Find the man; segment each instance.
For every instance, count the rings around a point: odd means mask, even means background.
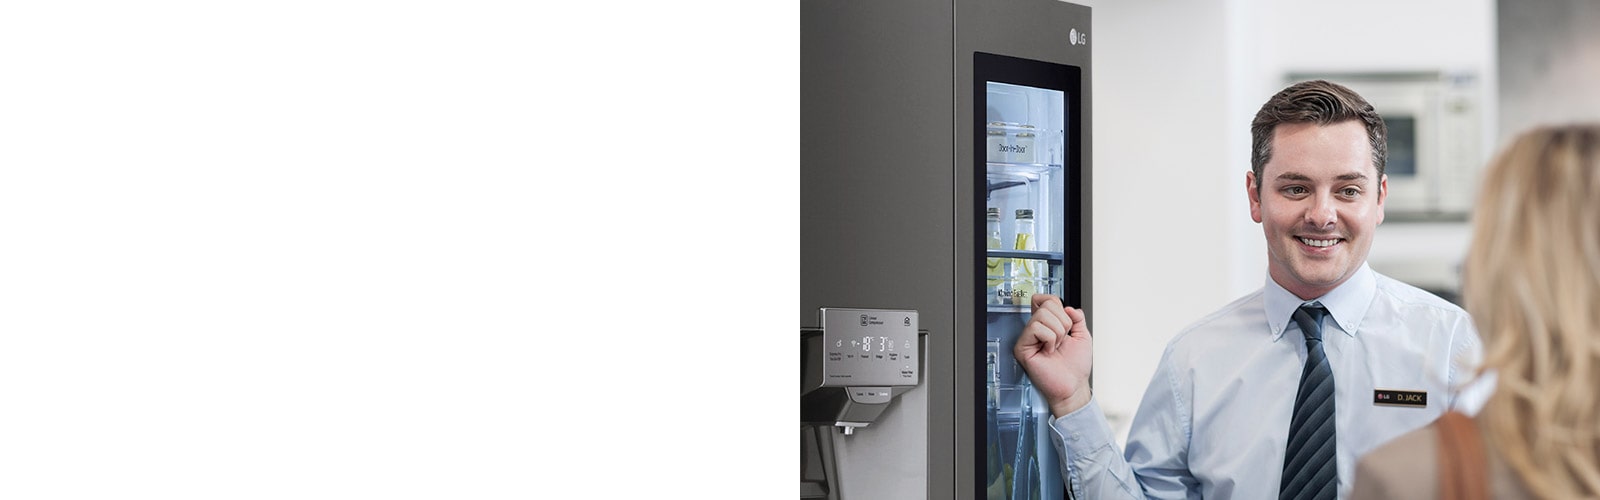
[[[1092,365],[1092,339],[1081,310],[1062,306],[1054,296],[1035,295],[1032,315],[1013,352],[1054,414],[1052,440],[1062,459],[1061,474],[1076,498],[1330,498],[1348,493],[1356,458],[1389,439],[1425,425],[1456,404],[1473,411],[1482,402],[1456,393],[1482,349],[1468,315],[1460,308],[1423,291],[1373,272],[1365,263],[1376,227],[1384,220],[1386,129],[1373,107],[1349,88],[1321,80],[1291,85],[1267,101],[1252,121],[1252,170],[1244,177],[1252,218],[1263,227],[1268,249],[1268,278],[1263,288],[1188,326],[1170,341],[1133,420],[1125,452],[1117,452],[1109,427],[1087,384]]]

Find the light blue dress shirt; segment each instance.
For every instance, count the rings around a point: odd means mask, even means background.
[[[1481,346],[1469,316],[1460,308],[1429,293],[1374,272],[1364,264],[1347,282],[1314,301],[1302,301],[1268,278],[1265,286],[1180,331],[1169,343],[1132,422],[1125,452],[1118,453],[1110,428],[1097,402],[1052,421],[1053,442],[1061,459],[1061,474],[1076,498],[1203,498],[1277,499],[1289,425],[1307,348],[1292,314],[1302,303],[1319,302],[1330,311],[1322,326],[1325,349],[1335,376],[1339,497],[1348,496],[1357,458],[1388,440],[1432,422],[1451,407],[1474,414],[1492,389],[1492,381],[1463,388],[1481,357]],[[1374,390],[1426,391],[1426,407],[1376,405]]]

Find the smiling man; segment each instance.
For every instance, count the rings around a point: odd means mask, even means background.
[[[1457,390],[1470,376],[1482,348],[1465,311],[1429,293],[1373,272],[1365,263],[1387,196],[1385,125],[1372,106],[1349,88],[1321,80],[1294,84],[1270,98],[1252,120],[1252,169],[1244,175],[1252,219],[1261,224],[1267,242],[1268,272],[1263,288],[1182,329],[1169,343],[1134,418],[1125,452],[1117,450],[1109,427],[1087,384],[1092,367],[1092,339],[1081,310],[1064,306],[1053,296],[1035,295],[1033,315],[1013,350],[1054,414],[1052,440],[1062,459],[1061,474],[1076,498],[1163,498],[1330,499],[1347,494],[1356,458],[1390,439],[1427,424],[1452,407],[1475,413],[1489,387]]]
[[[1267,165],[1246,175],[1252,218],[1263,226],[1268,242],[1269,274],[1274,281],[1298,297],[1306,299],[1318,298],[1343,283],[1363,267],[1376,226],[1382,222],[1387,179],[1374,169],[1365,124],[1352,120],[1334,124],[1290,123],[1278,125],[1267,148],[1276,146]]]

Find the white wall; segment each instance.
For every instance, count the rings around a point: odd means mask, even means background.
[[[1501,101],[1497,143],[1501,144],[1536,124],[1600,120],[1600,92],[1595,92],[1596,82],[1600,82],[1600,31],[1593,28],[1600,24],[1600,4],[1589,0],[1546,0],[1542,1],[1505,3],[1498,8],[1499,24],[1507,36],[1501,40],[1499,56],[1503,57],[1499,97]]]
[[[1225,1],[1219,0],[1177,2],[1141,1],[1093,2],[1094,183],[1094,316],[1089,319],[1096,335],[1095,396],[1119,428],[1133,413],[1167,340],[1181,328],[1229,300],[1229,258],[1229,205],[1242,195],[1242,167],[1227,168],[1228,149],[1240,147],[1228,134],[1228,55]]]
[[[1484,77],[1486,95],[1494,95],[1493,0],[1392,2],[1360,0],[1332,4],[1305,0],[1080,1],[1094,9],[1094,316],[1090,319],[1096,335],[1095,394],[1121,434],[1136,407],[1167,341],[1182,327],[1262,285],[1265,278],[1265,254],[1261,227],[1250,220],[1243,175],[1248,170],[1249,122],[1262,101],[1281,88],[1284,72],[1300,70],[1364,70],[1469,69]],[[1454,241],[1465,242],[1464,225],[1434,224],[1414,238],[1406,226],[1392,223],[1382,226],[1372,255],[1455,256]]]

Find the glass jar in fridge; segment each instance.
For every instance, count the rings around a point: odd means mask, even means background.
[[[1000,163],[1007,162],[1009,158],[1009,146],[1007,138],[1006,124],[1002,122],[992,122],[988,124],[987,133],[987,149],[986,158],[988,162],[995,163]]]

